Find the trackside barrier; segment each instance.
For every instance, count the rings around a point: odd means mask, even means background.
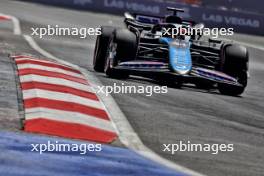
[[[166,9],[167,6],[176,6],[182,8],[184,8],[186,12],[183,15],[183,17],[189,19],[193,19],[198,22],[202,22],[208,27],[233,27],[235,32],[251,34],[258,35],[264,35],[264,16],[256,14],[250,13],[239,12],[222,10],[202,7],[199,7],[174,3],[162,2],[158,2],[150,0],[91,0],[38,0],[37,2],[49,5],[53,5],[85,10],[115,14],[122,15],[125,11],[134,12],[151,15],[162,16],[165,14],[167,14]],[[263,6],[264,2],[260,1],[258,5]],[[31,0],[23,0],[26,1],[36,2],[37,1]]]

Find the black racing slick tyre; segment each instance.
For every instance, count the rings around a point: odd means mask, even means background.
[[[116,58],[120,61],[125,61],[134,60],[137,54],[137,46],[138,48],[137,38],[136,34],[132,32],[127,29],[118,29],[120,30],[116,30],[114,34],[114,41],[117,45],[116,54]]]
[[[94,70],[98,72],[104,72],[104,71],[105,62],[107,54],[107,50],[110,38],[111,38],[113,33],[115,30],[115,28],[110,26],[102,26],[101,29],[101,35],[97,36],[94,52],[93,65]]]
[[[129,72],[125,70],[121,70],[115,69],[115,66],[117,66],[119,62],[129,61],[130,60],[134,60],[136,56],[137,52],[137,39],[136,35],[132,32],[126,29],[117,29],[113,34],[112,38],[110,40],[108,45],[107,58],[105,64],[105,68],[104,70],[107,76],[113,78],[121,79],[125,79],[129,77]]]
[[[235,85],[231,85],[220,83],[218,84],[218,88],[220,93],[225,95],[236,96],[240,95],[244,92],[247,85],[248,73],[248,67],[249,55],[247,50],[248,49],[243,46],[237,45],[228,45],[224,50],[224,57],[222,63],[222,71],[227,74],[237,79],[237,80],[240,85],[240,86]]]

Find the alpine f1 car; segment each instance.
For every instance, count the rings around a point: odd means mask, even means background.
[[[201,33],[182,35],[169,35],[167,31],[178,28],[185,29],[204,28],[203,24],[185,20],[179,17],[176,13],[184,11],[181,9],[167,7],[173,14],[163,17],[158,17],[136,14],[125,13],[125,28],[120,28],[108,26],[102,26],[101,29],[102,34],[97,37],[93,63],[95,72],[105,72],[106,75],[113,78],[126,78],[130,75],[138,75],[179,85],[186,83],[192,83],[201,88],[217,88],[221,94],[236,96],[243,93],[247,85],[249,56],[246,48],[230,41],[209,38],[204,40]]]

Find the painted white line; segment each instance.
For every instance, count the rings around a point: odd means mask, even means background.
[[[0,13],[0,16],[4,16],[11,19],[11,20],[13,24],[13,33],[16,35],[21,35],[22,34],[21,31],[20,23],[18,19],[16,17]]]
[[[230,40],[233,41],[233,43],[241,44],[242,45],[256,49],[263,50],[264,52],[264,47],[263,47],[259,45],[247,43],[240,41],[236,40]],[[221,40],[230,41],[229,39],[225,38],[218,38]]]
[[[79,104],[86,106],[88,106],[99,109],[104,110],[104,109],[100,101],[97,101],[90,99],[74,95],[68,93],[64,93],[53,91],[38,89],[31,89],[27,90],[22,90],[23,94],[23,99],[26,100],[24,99],[37,98],[35,97],[42,98],[46,98],[46,99],[62,101],[67,102],[71,102]]]
[[[112,125],[110,121],[91,116],[82,114],[81,113],[65,111],[52,109],[40,107],[36,108],[29,108],[25,109],[26,115],[26,120],[36,119],[38,118],[42,118],[59,121],[72,123],[76,123],[94,127],[100,129],[116,133],[116,132]]]
[[[235,42],[245,46],[257,49],[264,51],[264,47],[258,45],[246,43],[238,41],[235,41]]]
[[[15,17],[12,16],[11,19],[13,23],[14,27],[14,31],[13,31],[15,35],[21,35],[21,29],[19,20]]]
[[[112,120],[114,124],[117,129],[120,141],[126,146],[132,150],[154,161],[177,171],[177,172],[181,172],[189,175],[198,176],[204,176],[204,175],[192,170],[172,162],[159,156],[150,149],[144,145],[138,136],[129,123],[127,119],[115,101],[111,96],[106,96],[98,93],[99,98],[104,102],[106,107],[112,111],[108,111]],[[85,76],[91,83],[92,87],[94,87],[94,91],[98,86],[103,86],[100,82],[92,73],[88,73],[85,69],[83,69],[78,66],[62,60],[54,56],[43,49],[36,43],[32,37],[27,35],[23,35],[23,36],[30,46],[44,56],[48,58],[53,59],[63,64],[68,65],[81,71]]]
[[[24,75],[19,77],[21,83],[32,82],[38,82],[51,84],[65,86],[77,89],[88,92],[95,93],[95,91],[89,86],[83,84],[68,80],[60,78],[50,77],[43,76],[39,75],[30,74],[28,75]]]
[[[71,71],[67,71],[63,69],[57,68],[46,66],[39,65],[26,63],[24,64],[17,64],[18,69],[36,69],[40,70],[47,71],[55,72],[64,74],[76,77],[81,78],[83,79],[84,77],[83,75],[76,73],[75,73]]]
[[[46,57],[54,60],[62,64],[67,65],[76,69],[80,68],[79,67],[75,65],[65,61],[59,59],[43,49],[39,46],[31,36],[27,35],[23,35],[24,38],[32,48],[41,54]]]

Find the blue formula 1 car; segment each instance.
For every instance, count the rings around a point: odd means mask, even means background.
[[[247,86],[248,72],[248,66],[249,58],[247,49],[243,46],[235,44],[231,41],[225,41],[208,38],[204,40],[201,33],[189,34],[176,33],[170,34],[177,29],[183,30],[194,29],[200,29],[204,28],[203,24],[197,24],[192,21],[188,21],[181,18],[176,14],[183,11],[182,9],[172,8],[168,7],[168,10],[174,13],[164,17],[158,17],[136,14],[125,13],[125,18],[124,22],[127,28],[119,28],[108,26],[102,26],[101,29],[102,34],[97,37],[93,63],[95,71],[100,72],[104,72],[108,77],[124,79],[131,75],[136,75],[150,78],[179,86],[185,83],[192,83],[199,88],[208,89],[217,88],[221,94],[236,96],[242,94]]]

